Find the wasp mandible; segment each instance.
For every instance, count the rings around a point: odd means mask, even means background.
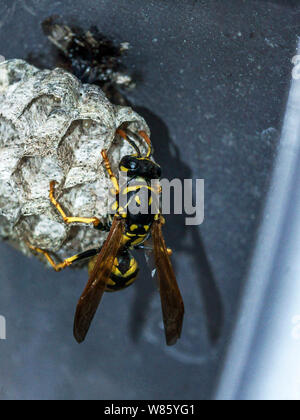
[[[135,281],[139,270],[137,261],[132,254],[132,250],[144,248],[147,240],[152,236],[152,246],[158,279],[164,325],[167,345],[174,345],[181,334],[184,312],[184,306],[182,298],[170,259],[171,250],[166,247],[162,232],[162,227],[165,222],[158,205],[157,211],[153,212],[152,207],[153,200],[159,200],[161,191],[153,186],[153,180],[159,181],[161,174],[161,167],[152,160],[153,150],[150,138],[143,130],[136,134],[125,128],[117,130],[116,134],[133,147],[135,154],[124,156],[119,163],[119,170],[127,175],[127,181],[125,185],[119,185],[119,181],[113,172],[106,150],[102,151],[103,162],[113,185],[113,189],[116,199],[112,207],[114,211],[107,224],[102,223],[97,217],[70,217],[66,215],[61,206],[55,197],[55,181],[50,181],[50,200],[62,217],[65,223],[80,223],[93,224],[95,229],[109,232],[108,237],[101,248],[89,250],[66,259],[57,265],[47,251],[29,245],[31,249],[43,254],[55,270],[59,271],[75,262],[90,257],[89,268],[89,280],[79,300],[76,311],[74,323],[74,337],[79,343],[83,342],[99,305],[104,291],[116,291],[127,287]],[[146,143],[147,151],[143,157],[135,140],[141,140]],[[140,207],[149,210],[136,212],[131,211],[130,202],[135,202]]]

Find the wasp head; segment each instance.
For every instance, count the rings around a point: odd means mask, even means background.
[[[154,162],[149,158],[145,157],[139,157],[132,155],[128,155],[123,157],[119,165],[119,170],[122,172],[126,172],[129,177],[135,177],[139,176],[148,180],[155,179],[159,179],[161,176],[161,169],[159,165]]]

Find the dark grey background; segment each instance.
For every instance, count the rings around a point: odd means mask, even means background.
[[[295,54],[300,7],[296,1],[178,0],[145,1],[141,0],[70,0],[49,2],[45,0],[0,0],[0,54],[8,58],[25,58],[32,54],[50,55],[51,48],[40,27],[41,21],[52,14],[61,14],[69,24],[78,24],[85,28],[95,24],[104,33],[120,42],[128,41],[132,46],[125,61],[128,69],[138,75],[137,88],[127,97],[150,124],[157,160],[162,164],[166,178],[205,178],[206,206],[205,223],[200,227],[185,227],[183,216],[168,216],[165,232],[168,243],[174,250],[174,261],[186,308],[186,314],[182,339],[176,347],[167,348],[164,342],[159,299],[148,273],[141,275],[135,286],[117,294],[106,294],[86,342],[79,347],[71,335],[75,306],[87,279],[86,272],[69,270],[58,274],[47,270],[36,260],[28,259],[1,243],[0,312],[7,319],[7,341],[0,341],[0,399],[210,399],[215,389],[237,311],[260,220],[281,126],[292,70],[291,59]]]

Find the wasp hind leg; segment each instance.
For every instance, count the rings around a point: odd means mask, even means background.
[[[92,249],[73,256],[65,259],[63,262],[59,263],[55,263],[55,262],[48,252],[37,247],[32,246],[32,245],[27,242],[27,246],[33,251],[43,254],[54,270],[58,272],[74,263],[76,261],[92,257],[96,255],[100,252],[100,249]]]
[[[61,215],[65,223],[68,224],[76,222],[79,223],[91,224],[91,223],[95,226],[93,227],[101,228],[102,224],[98,218],[94,217],[89,218],[85,217],[70,217],[66,215],[58,201],[56,199],[54,195],[55,189],[55,185],[56,181],[51,181],[50,184],[50,188],[49,197],[51,202],[55,207]]]

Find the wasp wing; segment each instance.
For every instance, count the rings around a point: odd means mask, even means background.
[[[85,338],[98,307],[105,289],[106,285],[109,280],[114,261],[117,255],[119,250],[124,229],[124,222],[115,216],[109,234],[101,250],[87,284],[81,296],[77,306],[74,323],[74,337],[79,343],[83,342]]]
[[[154,244],[154,255],[159,283],[159,287],[161,299],[163,318],[167,345],[173,345],[180,338],[182,327],[184,312],[184,306],[181,294],[177,284],[176,278],[162,233],[162,222],[154,222],[152,228],[152,236]]]

